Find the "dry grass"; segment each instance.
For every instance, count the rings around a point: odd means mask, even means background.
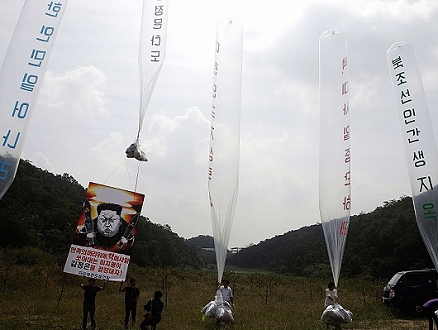
[[[225,273],[231,282],[235,295],[234,323],[221,329],[278,329],[282,330],[293,329],[305,330],[326,329],[325,325],[320,319],[323,308],[325,286],[329,279],[320,280],[260,274]],[[16,267],[0,273],[3,284],[0,302],[0,330],[55,329],[79,330],[81,324],[83,291],[78,287],[79,277],[63,274],[58,270]],[[216,275],[212,273],[190,272],[179,272],[171,270],[146,270],[132,267],[130,275],[136,278],[142,293],[139,309],[140,319],[143,314],[141,306],[146,303],[155,290],[167,283],[168,293],[166,306],[158,329],[167,330],[189,329],[193,330],[216,329],[215,320],[209,319],[202,321],[200,311],[209,301],[214,299]],[[397,311],[388,309],[382,305],[380,296],[383,284],[375,281],[362,279],[341,279],[339,291],[341,304],[353,312],[353,322],[343,329],[391,329],[398,330],[427,329],[427,322],[426,318],[405,318]],[[119,283],[110,282],[107,289],[103,292],[98,293],[96,319],[99,330],[122,330],[124,314],[123,295],[118,292]],[[63,281],[64,289],[58,305]],[[131,329],[140,329],[137,325]]]

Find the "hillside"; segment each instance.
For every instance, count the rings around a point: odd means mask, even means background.
[[[0,202],[0,223],[4,234],[0,244],[0,248],[14,249],[33,248],[44,251],[54,257],[59,264],[63,264],[72,240],[84,197],[85,189],[70,174],[55,175],[34,166],[28,161],[21,161],[15,181]],[[372,212],[353,216],[351,218],[341,272],[342,277],[368,276],[387,279],[397,271],[407,269],[433,267],[417,228],[411,199],[405,196],[397,200],[387,201]],[[316,277],[330,277],[330,268],[321,224],[315,224],[279,235],[246,248],[235,254],[228,254],[227,265],[245,268],[260,269],[297,276]],[[141,217],[133,250],[131,256],[131,261],[139,266],[156,267],[173,267],[198,269],[207,265],[211,268],[215,263],[214,252],[208,249],[214,246],[212,237],[203,235],[188,239],[180,237],[167,225],[155,224],[145,217]]]
[[[186,242],[189,245],[201,248],[210,248],[210,249],[214,248],[214,240],[212,236],[206,235],[201,235],[199,236],[187,239]]]
[[[60,265],[64,263],[70,246],[72,242],[85,195],[85,189],[70,174],[55,175],[34,166],[28,161],[20,161],[16,178],[8,191],[0,201],[0,225],[4,234],[0,244],[0,248],[16,249],[33,248],[46,252],[53,256]],[[131,261],[139,266],[162,267],[179,267],[200,268],[203,264],[196,255],[195,248],[185,245],[185,240],[174,233],[168,225],[153,224],[148,218],[142,217],[137,226],[136,240],[131,255]],[[19,261],[27,264],[30,260]]]
[[[390,278],[396,271],[419,268],[433,268],[433,264],[427,252],[417,227],[411,198],[405,196],[397,200],[388,201],[370,213],[357,215],[351,217],[341,272],[341,276],[352,277],[359,276],[370,276],[378,278]],[[283,234],[242,250],[237,255],[230,255],[227,264],[248,268],[257,268],[300,276],[325,276],[330,277],[330,267],[321,223]]]

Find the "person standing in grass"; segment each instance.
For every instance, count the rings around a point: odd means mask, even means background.
[[[234,307],[233,297],[233,293],[231,287],[229,287],[229,280],[225,279],[223,281],[222,279],[222,284],[219,288],[222,294],[223,300],[224,301],[228,302],[230,305],[230,306]]]
[[[334,282],[330,282],[328,285],[328,288],[325,289],[326,298],[325,300],[324,307],[326,307],[330,305],[333,305],[338,302],[337,301],[338,297],[337,293],[337,289]]]
[[[433,322],[434,324],[434,321],[438,329],[438,318],[436,314],[435,313],[438,309],[438,298],[437,298],[429,300],[425,303],[424,303],[423,307],[425,310],[426,315],[428,316],[429,324],[429,330],[433,330],[434,328]]]
[[[88,314],[90,315],[91,324],[91,328],[94,330],[96,328],[95,315],[96,306],[95,305],[95,299],[98,292],[105,289],[106,283],[105,281],[103,287],[95,285],[95,279],[91,277],[88,281],[88,284],[82,284],[82,277],[79,286],[84,290],[83,311],[83,315],[82,330],[86,330],[87,326],[87,322]]]
[[[230,307],[234,307],[234,299],[232,290],[230,286],[229,285],[229,280],[225,279],[223,279],[221,284],[218,289],[220,291],[222,295],[223,301],[228,303]],[[216,324],[219,326],[221,323],[221,321],[217,319]],[[228,321],[224,323],[226,324],[230,323]]]
[[[120,286],[119,291],[125,293],[125,314],[124,325],[126,330],[128,328],[129,318],[130,313],[131,315],[132,325],[134,325],[136,321],[136,313],[137,301],[140,296],[140,291],[136,284],[136,279],[131,278],[129,282],[129,286],[123,287],[123,280]]]

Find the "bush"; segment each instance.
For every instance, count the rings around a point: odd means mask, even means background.
[[[54,259],[53,256],[38,248],[32,247],[25,247],[17,249],[6,249],[0,250],[0,259],[3,267],[7,267],[13,265],[22,265],[26,266],[43,265],[48,265],[54,263]]]

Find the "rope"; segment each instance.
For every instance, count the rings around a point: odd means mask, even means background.
[[[127,162],[125,156],[122,160],[111,173],[108,177],[103,183],[106,184],[106,183],[112,176],[121,165],[124,161],[129,181],[131,187],[133,186]],[[135,185],[134,192],[137,192],[137,187],[140,171],[140,166],[141,162],[138,162],[137,171],[135,178]]]
[[[134,192],[137,192],[137,186],[138,180],[140,169],[140,161],[138,164],[136,177],[135,186]]]
[[[118,169],[125,159],[124,157],[122,160],[112,172],[109,176],[104,182],[104,184],[108,181],[117,169]]]
[[[125,159],[125,165],[128,177],[128,179],[130,184],[131,190],[132,188],[132,181],[130,175],[128,166],[126,161],[126,157]]]

